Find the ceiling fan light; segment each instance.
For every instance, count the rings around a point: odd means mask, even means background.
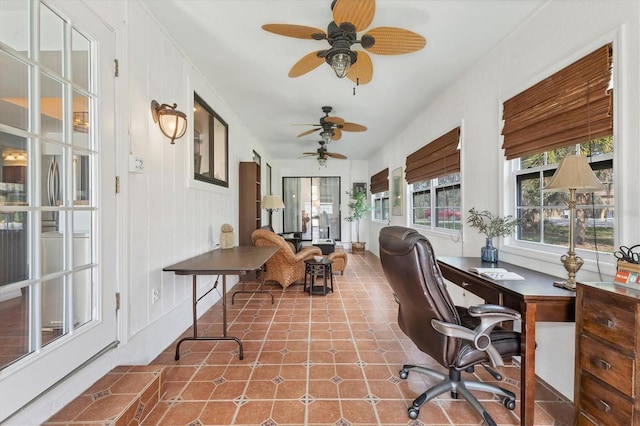
[[[332,131],[324,131],[322,132],[321,133],[321,137],[323,141],[325,144],[329,144],[332,140],[334,135]]]
[[[334,71],[339,78],[344,78],[347,74],[350,68],[351,64],[351,58],[349,54],[343,53],[336,53],[331,60],[331,66]]]
[[[324,157],[319,157],[318,160],[319,165],[321,166],[325,166],[326,164],[327,159]]]

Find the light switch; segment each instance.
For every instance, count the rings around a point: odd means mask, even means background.
[[[142,158],[142,157],[136,155],[130,154],[129,157],[129,172],[132,173],[144,173],[144,162]]]

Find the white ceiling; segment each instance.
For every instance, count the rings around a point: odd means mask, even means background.
[[[374,69],[373,80],[368,84],[357,87],[348,79],[338,79],[328,65],[324,64],[309,73],[297,78],[288,78],[289,69],[303,56],[313,51],[327,48],[327,41],[306,40],[286,37],[263,31],[261,25],[268,23],[281,23],[302,25],[325,29],[332,18],[330,0],[144,0],[149,9],[253,135],[262,142],[269,155],[275,159],[298,159],[303,151],[315,151],[319,137],[317,132],[299,139],[295,136],[312,127],[293,124],[317,124],[322,114],[321,106],[333,106],[333,115],[368,127],[366,132],[343,132],[343,138],[328,145],[329,151],[341,153],[354,160],[367,158],[406,127],[448,86],[536,10],[546,0],[377,0],[375,18],[369,29],[380,26],[394,26],[414,31],[427,39],[425,49],[405,55],[387,56],[371,54]]]

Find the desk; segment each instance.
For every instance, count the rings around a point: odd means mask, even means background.
[[[173,271],[177,275],[192,275],[193,337],[186,337],[180,340],[176,347],[175,360],[179,360],[179,348],[182,342],[189,340],[235,340],[239,346],[239,359],[243,360],[243,344],[237,337],[227,336],[226,297],[226,275],[243,275],[248,272],[260,269],[280,248],[273,246],[264,246],[260,247],[250,246],[239,246],[228,249],[217,249],[164,268],[163,271]],[[197,303],[205,296],[216,287],[217,283],[202,296],[197,296],[197,275],[222,275],[222,286],[223,332],[222,336],[206,337],[199,337],[197,331]]]
[[[575,322],[575,293],[564,289],[552,286],[557,277],[504,262],[488,265],[481,262],[480,258],[454,257],[437,257],[438,263],[444,278],[468,291],[481,297],[488,303],[502,305],[519,311],[522,316],[522,327],[521,334],[523,346],[521,360],[521,424],[528,426],[533,425],[534,419],[535,385],[535,322]],[[468,271],[470,267],[500,267],[523,276],[526,280],[493,280]]]

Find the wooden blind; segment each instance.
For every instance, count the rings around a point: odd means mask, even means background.
[[[563,147],[613,134],[612,91],[610,87],[612,62],[612,44],[604,46],[517,95],[504,102],[503,116],[504,124],[502,135],[504,136],[503,147],[507,160]]]
[[[405,178],[408,184],[415,183],[460,171],[460,152],[458,148],[460,133],[460,126],[432,141],[423,147],[406,157],[406,163]]]
[[[374,194],[387,191],[389,190],[389,179],[388,177],[389,173],[389,169],[385,167],[385,169],[377,173],[371,177],[370,186],[370,193]]]

